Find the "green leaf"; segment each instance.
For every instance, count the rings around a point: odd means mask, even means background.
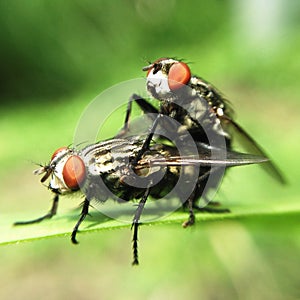
[[[7,215],[1,215],[0,226],[1,235],[0,236],[0,244],[2,245],[62,236],[69,238],[71,232],[79,217],[80,210],[74,211],[64,209],[51,219],[35,224],[19,226],[13,226],[13,223],[18,220],[29,220],[34,216],[25,213],[17,216],[13,214]],[[196,213],[196,226],[202,222],[215,221],[229,219],[253,218],[256,216],[279,215],[284,215],[290,213],[300,213],[300,203],[297,197],[288,199],[290,201],[283,202],[279,200],[269,201],[265,203],[242,203],[238,205],[233,203],[226,206],[231,209],[231,213]],[[90,216],[88,216],[82,224],[78,236],[80,242],[80,235],[84,233],[121,228],[130,229],[130,221],[133,215],[128,214],[128,209],[117,204],[113,209],[118,211],[119,216],[126,215],[128,222],[121,222],[120,220],[112,219],[101,213],[93,209]],[[182,210],[178,210],[165,217],[159,218],[150,222],[144,223],[143,226],[149,225],[170,224],[177,224],[180,230],[181,224],[188,218],[188,213]],[[146,217],[155,219],[155,215],[151,216],[148,212]],[[132,210],[137,207],[131,202]],[[148,206],[157,205],[153,202],[148,204]],[[144,210],[147,212],[147,208]]]

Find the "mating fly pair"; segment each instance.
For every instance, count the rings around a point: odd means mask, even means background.
[[[59,196],[80,191],[85,197],[80,217],[73,230],[71,238],[73,243],[77,243],[76,236],[80,225],[88,213],[90,204],[93,200],[104,202],[109,198],[121,202],[126,202],[137,199],[138,204],[132,220],[133,232],[133,264],[138,264],[137,240],[140,218],[148,196],[157,199],[167,197],[173,189],[181,205],[189,208],[189,217],[184,226],[192,225],[195,219],[193,209],[211,212],[226,212],[229,210],[216,208],[209,206],[201,207],[197,204],[201,197],[208,202],[206,186],[209,182],[210,178],[214,177],[208,188],[216,188],[223,174],[225,168],[235,166],[265,162],[266,168],[272,172],[279,181],[283,182],[283,178],[273,164],[267,161],[266,155],[248,134],[230,118],[229,110],[225,101],[216,89],[198,77],[192,76],[188,66],[182,62],[171,59],[160,59],[143,69],[148,71],[147,78],[147,89],[154,98],[160,101],[160,106],[158,110],[141,97],[134,95],[129,103],[123,130],[112,139],[87,146],[82,149],[63,147],[54,152],[48,165],[43,166],[34,173],[43,174],[42,183],[50,177],[49,188],[54,194],[53,204],[49,213],[42,217],[31,221],[17,222],[16,225],[36,223],[51,217],[56,214]],[[149,133],[146,137],[134,136],[130,137],[129,121],[132,101],[136,101],[143,111],[151,116],[158,115],[153,120]],[[232,137],[231,129],[235,130],[255,151],[257,155],[237,153],[232,150],[231,141]],[[174,122],[179,125],[174,127]]]

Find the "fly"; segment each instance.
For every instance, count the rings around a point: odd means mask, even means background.
[[[264,150],[257,143],[232,117],[233,113],[229,103],[215,87],[200,77],[191,74],[189,66],[185,63],[176,59],[166,58],[160,58],[142,69],[147,72],[147,90],[152,97],[160,101],[160,107],[157,109],[144,99],[134,93],[129,101],[125,121],[124,129],[119,136],[128,130],[128,123],[131,111],[131,106],[133,101],[137,103],[144,113],[148,113],[158,114],[158,117],[154,121],[149,136],[145,143],[144,149],[146,149],[152,137],[162,115],[168,116],[179,122],[192,136],[194,140],[211,146],[208,136],[223,137],[226,145],[226,149],[231,150],[233,137],[240,143],[248,152],[267,157]],[[285,180],[275,164],[270,161],[263,165],[264,169],[278,181],[283,184]],[[164,124],[168,131],[173,130]]]
[[[193,224],[195,220],[193,209],[211,212],[228,212],[228,209],[218,209],[210,206],[199,207],[198,202],[204,190],[203,183],[208,176],[222,168],[267,162],[267,158],[258,156],[228,151],[226,158],[222,149],[216,151],[214,157],[211,156],[211,151],[200,143],[197,143],[197,155],[180,156],[177,147],[153,142],[136,163],[135,159],[143,146],[144,139],[138,137],[125,139],[112,139],[89,145],[81,149],[77,149],[69,147],[61,147],[54,152],[48,164],[39,168],[33,174],[42,175],[41,182],[49,181],[48,187],[54,195],[52,206],[49,212],[40,218],[28,221],[16,222],[15,225],[20,225],[36,223],[53,217],[57,212],[58,204],[60,196],[79,192],[83,194],[84,200],[80,216],[72,231],[71,240],[74,244],[78,243],[76,238],[80,225],[88,214],[91,201],[95,200],[105,202],[110,198],[127,202],[137,200],[138,204],[132,220],[133,238],[133,264],[138,264],[138,228],[144,207],[149,196],[155,199],[163,198],[168,192],[172,190],[183,174],[184,185],[189,183],[194,177],[194,186],[186,198],[181,199],[181,188],[177,194],[181,205],[189,209],[189,218],[183,225],[184,227]],[[136,184],[140,180],[140,184]]]

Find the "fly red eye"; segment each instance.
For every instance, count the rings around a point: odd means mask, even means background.
[[[61,147],[57,149],[53,154],[51,158],[51,162],[58,154],[59,153],[69,148],[67,147]]]
[[[79,189],[80,184],[85,180],[86,172],[85,166],[83,160],[78,156],[74,155],[70,157],[69,157],[64,166],[62,174],[63,176],[64,181],[67,187],[71,189],[71,190],[75,190]]]
[[[191,77],[191,73],[189,68],[186,63],[181,62],[177,62],[179,63],[174,63],[170,68],[168,76],[168,80],[169,88],[172,90],[176,90],[180,88],[188,83]]]

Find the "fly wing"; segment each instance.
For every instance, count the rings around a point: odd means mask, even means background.
[[[228,151],[224,158],[224,152],[219,158],[216,154],[212,157],[208,154],[199,154],[199,156],[172,156],[166,157],[146,158],[139,160],[139,165],[156,166],[179,166],[198,165],[210,167],[229,167],[247,165],[252,164],[256,164],[268,162],[269,159],[265,157],[243,153]]]
[[[225,115],[221,117],[220,116],[221,121],[226,125],[224,126],[229,126],[233,129],[234,133],[234,137],[236,137],[238,141],[245,149],[251,153],[254,153],[260,156],[267,157],[266,153],[244,129],[229,117]],[[266,172],[267,172],[278,181],[282,184],[283,184],[287,183],[281,172],[275,164],[269,160],[268,162],[262,165],[262,166]]]

